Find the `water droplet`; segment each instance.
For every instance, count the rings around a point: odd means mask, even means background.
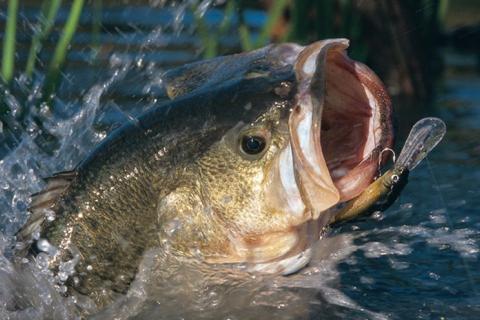
[[[56,247],[50,244],[48,240],[41,238],[43,239],[39,239],[36,243],[36,246],[38,249],[39,250],[46,253],[51,256],[54,255],[57,251]]]
[[[441,277],[437,274],[433,272],[429,272],[428,275],[429,277],[435,280],[439,280],[440,278]]]
[[[384,219],[384,216],[382,212],[380,211],[376,211],[372,214],[372,218],[378,221],[380,221]]]
[[[411,203],[405,203],[401,205],[400,208],[400,209],[405,210],[407,210],[413,208],[413,204]]]
[[[56,215],[54,211],[50,209],[46,209],[44,210],[45,212],[45,216],[47,221],[50,222],[54,221],[56,217]]]
[[[245,110],[247,111],[251,110],[252,106],[252,103],[250,102],[248,102],[244,107]]]
[[[180,228],[181,228],[181,222],[177,219],[172,219],[166,223],[164,227],[164,231],[169,237],[173,236],[176,231]]]

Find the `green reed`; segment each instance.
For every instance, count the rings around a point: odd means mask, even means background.
[[[1,71],[1,75],[5,83],[9,83],[13,77],[15,60],[15,54],[16,30],[18,6],[18,0],[8,0],[7,20],[5,34],[3,45],[2,66]]]
[[[42,4],[42,10],[39,23],[39,27],[38,31],[34,34],[28,56],[27,61],[25,73],[29,79],[33,73],[37,56],[40,51],[42,47],[42,43],[47,37],[50,33],[54,25],[56,15],[61,4],[61,0],[45,0]]]
[[[198,34],[202,42],[204,48],[203,55],[204,58],[212,58],[219,55],[219,46],[220,38],[227,35],[231,26],[232,21],[235,13],[235,1],[229,1],[226,5],[224,12],[224,16],[218,28],[214,31],[210,30],[205,22],[196,9],[197,8],[193,8],[194,12],[194,16]]]
[[[255,40],[252,38],[251,33],[246,24],[243,20],[243,10],[244,8],[240,3],[239,8],[239,17],[240,23],[238,27],[238,34],[240,39],[240,43],[243,50],[247,51],[264,46],[270,42],[271,35],[275,27],[281,18],[282,14],[289,4],[289,0],[276,0],[278,1],[273,1],[267,13],[267,17],[264,25],[261,29],[258,36]]]
[[[67,20],[64,26],[59,40],[56,45],[53,55],[49,63],[44,84],[44,97],[50,97],[55,91],[61,69],[64,65],[71,41],[76,31],[85,0],[73,0]],[[57,14],[62,2],[61,0],[44,0],[42,4],[40,16],[37,27],[32,37],[31,43],[25,67],[25,74],[30,80],[35,69],[37,57],[41,50],[44,42],[48,37],[54,27]],[[16,35],[19,0],[8,0],[7,19],[5,34],[3,41],[3,51],[1,69],[1,77],[5,85],[10,85],[16,71],[15,66]],[[2,102],[2,112],[8,112],[8,107]]]
[[[289,2],[288,0],[277,0],[272,2],[272,5],[267,14],[267,19],[263,27],[255,44],[255,47],[260,47],[265,45],[269,42],[273,29],[276,25],[281,17],[286,7]]]
[[[67,20],[63,29],[62,34],[57,44],[51,61],[48,70],[45,82],[45,96],[48,97],[54,92],[57,83],[61,68],[65,61],[69,46],[77,28],[79,19],[84,5],[84,0],[74,0]]]
[[[92,9],[93,9],[92,26],[92,48],[95,56],[97,55],[100,49],[100,37],[102,20],[103,2],[102,0],[93,0]]]
[[[7,99],[10,91],[15,90],[12,80],[16,72],[15,67],[15,50],[18,9],[19,0],[8,0],[7,21],[5,32],[1,70],[1,77],[4,81],[0,85],[0,90],[6,94],[0,96],[0,125],[3,129],[2,143],[12,149],[17,143],[22,131],[26,130],[23,120],[29,111],[22,106],[16,114],[12,114]],[[84,4],[84,0],[74,0],[71,7],[68,17],[48,68],[43,87],[43,93],[42,98],[34,103],[39,106],[46,102],[52,108],[50,101],[53,93],[55,93],[57,81],[62,67],[65,61],[69,46],[78,25],[79,18]],[[37,57],[42,48],[43,42],[47,39],[53,28],[58,11],[62,0],[45,0],[42,4],[38,25],[32,37],[24,74],[28,79],[32,78]],[[35,142],[44,150],[54,150],[58,140],[46,129],[38,116],[33,116],[33,120],[41,133],[35,138]],[[18,92],[16,99],[24,102],[27,98],[22,92]]]
[[[194,14],[198,29],[198,34],[204,45],[204,57],[209,58],[220,54],[219,41],[221,37],[229,36],[236,32],[243,50],[251,50],[265,45],[270,41],[274,29],[278,24],[284,11],[289,9],[290,17],[285,34],[277,40],[285,40],[305,43],[324,38],[341,37],[348,37],[357,44],[352,47],[350,54],[356,59],[364,60],[368,53],[368,47],[363,44],[365,39],[372,36],[366,32],[365,23],[358,11],[359,0],[284,0],[272,1],[267,13],[265,24],[258,32],[257,37],[252,37],[252,32],[247,24],[243,20],[243,11],[248,0],[228,0],[224,8],[224,18],[220,24],[215,30],[211,30],[198,14]],[[65,62],[69,47],[78,25],[80,15],[84,6],[85,0],[73,0],[69,15],[46,71],[45,90],[47,98],[54,92],[59,78],[59,73]],[[449,0],[403,0],[400,4],[412,13],[418,21],[416,33],[420,35],[426,45],[433,46],[434,37],[446,14]],[[37,57],[42,48],[42,43],[47,39],[53,28],[58,11],[62,3],[62,0],[43,0],[37,31],[33,35],[25,69],[26,76],[30,79],[34,71]],[[15,40],[19,0],[8,0],[7,21],[3,43],[3,52],[1,70],[1,76],[7,85],[11,81],[15,72]],[[94,36],[99,34],[102,5],[102,0],[93,0],[94,10],[93,32]],[[233,31],[232,22],[236,14],[239,20],[238,28]]]

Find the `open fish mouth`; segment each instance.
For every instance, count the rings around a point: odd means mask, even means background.
[[[293,61],[297,87],[288,122],[290,141],[287,147],[280,154],[268,184],[267,196],[275,210],[287,212],[291,219],[289,232],[274,236],[264,235],[265,242],[271,244],[267,248],[277,253],[277,258],[269,261],[263,257],[268,255],[255,255],[257,264],[251,270],[264,272],[289,274],[298,270],[307,264],[310,259],[312,244],[319,239],[322,231],[332,220],[338,206],[360,195],[374,180],[379,171],[381,151],[392,146],[393,139],[391,116],[392,109],[390,99],[380,79],[366,66],[349,58],[345,52],[348,46],[348,39],[332,39],[317,42],[305,47],[293,45],[283,48],[286,60]],[[274,250],[273,244],[280,245],[280,240],[295,239],[284,248],[286,253],[280,255],[278,250]]]
[[[304,48],[298,55],[294,66],[298,84],[295,105],[290,115],[289,126],[291,145],[296,182],[304,203],[311,214],[310,218],[318,218],[321,213],[337,204],[351,199],[359,195],[373,180],[378,171],[380,151],[391,146],[393,138],[391,119],[391,102],[382,83],[368,67],[347,57],[345,51],[348,46],[348,39],[333,39],[314,43]]]

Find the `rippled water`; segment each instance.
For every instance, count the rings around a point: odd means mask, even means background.
[[[135,281],[127,295],[96,315],[95,319],[150,319],[195,318],[242,319],[249,318],[306,319],[310,318],[401,319],[438,319],[442,318],[471,319],[480,316],[480,274],[479,261],[480,237],[480,75],[469,72],[450,72],[440,84],[437,97],[431,106],[396,106],[400,132],[405,132],[413,120],[425,114],[439,116],[447,122],[448,132],[443,142],[410,176],[410,181],[399,199],[390,209],[335,228],[316,248],[313,262],[300,273],[289,277],[265,277],[248,275],[239,270],[208,269],[201,265],[188,268],[181,264],[174,264],[168,268],[157,265],[159,252],[152,250],[146,253]],[[160,27],[153,30],[134,30],[120,38],[124,45],[134,38],[146,37],[137,53],[114,47],[97,70],[93,62],[87,67],[70,66],[66,74],[71,80],[57,99],[57,111],[52,114],[46,109],[35,110],[27,119],[28,126],[8,148],[0,163],[0,319],[71,319],[79,306],[87,311],[96,309],[87,301],[77,301],[60,296],[51,276],[41,266],[33,264],[15,266],[7,259],[15,231],[25,221],[29,195],[40,190],[44,184],[41,179],[55,172],[71,168],[114,128],[163,99],[161,92],[161,73],[166,67],[145,41],[157,44],[167,38]],[[58,138],[58,148],[52,153],[46,153],[35,141],[41,133],[33,117],[41,119],[45,129]],[[6,96],[10,107],[17,107],[23,103],[17,93],[35,95],[35,91],[22,91],[23,80],[19,78],[17,91]],[[185,39],[189,34],[169,33],[169,39]],[[168,283],[158,281],[168,274]]]

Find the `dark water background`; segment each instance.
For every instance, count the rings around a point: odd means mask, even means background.
[[[436,95],[431,102],[421,104],[397,100],[395,106],[400,145],[414,121],[423,116],[438,116],[446,122],[448,130],[443,142],[410,176],[410,181],[398,201],[388,210],[341,226],[331,231],[330,239],[341,239],[338,250],[332,250],[329,241],[319,248],[330,246],[330,253],[304,271],[293,291],[309,291],[308,300],[303,307],[305,318],[408,319],[473,319],[480,318],[480,95],[480,75],[475,69],[478,57],[445,50],[446,69],[441,79],[437,79]],[[55,113],[40,109],[31,113],[43,120],[45,128],[58,139],[55,150],[44,150],[35,142],[41,130],[32,123],[13,145],[3,146],[0,166],[0,215],[1,247],[6,248],[16,229],[25,221],[29,195],[42,187],[41,178],[54,172],[71,168],[115,127],[165,99],[160,89],[162,72],[170,67],[201,58],[202,43],[195,34],[192,15],[180,6],[167,9],[136,6],[117,6],[103,11],[101,32],[93,35],[90,28],[92,14],[85,12],[69,54],[62,84],[55,96]],[[0,318],[50,318],[52,308],[62,309],[63,302],[37,299],[27,313],[19,314],[8,311],[8,299],[14,290],[10,281],[17,276],[3,256],[0,262]],[[5,91],[5,98],[14,110],[28,105],[28,97],[35,94],[35,90],[27,89],[25,80],[19,75],[13,90]],[[258,318],[276,315],[288,319],[291,310],[280,301],[269,301],[275,312],[257,311]],[[265,15],[259,11],[251,11],[245,16],[254,33],[265,22]],[[204,308],[205,317],[218,315],[229,318],[229,303]],[[219,39],[224,53],[239,51],[239,43],[236,37],[223,37]],[[27,34],[20,32],[18,56],[22,62],[28,53]],[[24,32],[29,28],[27,21],[33,21],[35,11],[27,6],[22,13]],[[31,281],[33,294],[52,293],[35,278]],[[162,307],[126,315],[149,318],[162,312]],[[218,24],[223,14],[218,10],[207,10],[207,21]],[[259,304],[246,302],[245,314],[254,317]],[[52,46],[41,52],[44,61],[51,54]],[[242,318],[242,311],[235,310],[230,318]],[[60,318],[68,318],[68,310],[55,314]],[[57,31],[50,36],[53,44],[58,37]],[[64,19],[69,11],[63,10],[59,16]],[[35,81],[41,82],[42,75],[38,73]]]

